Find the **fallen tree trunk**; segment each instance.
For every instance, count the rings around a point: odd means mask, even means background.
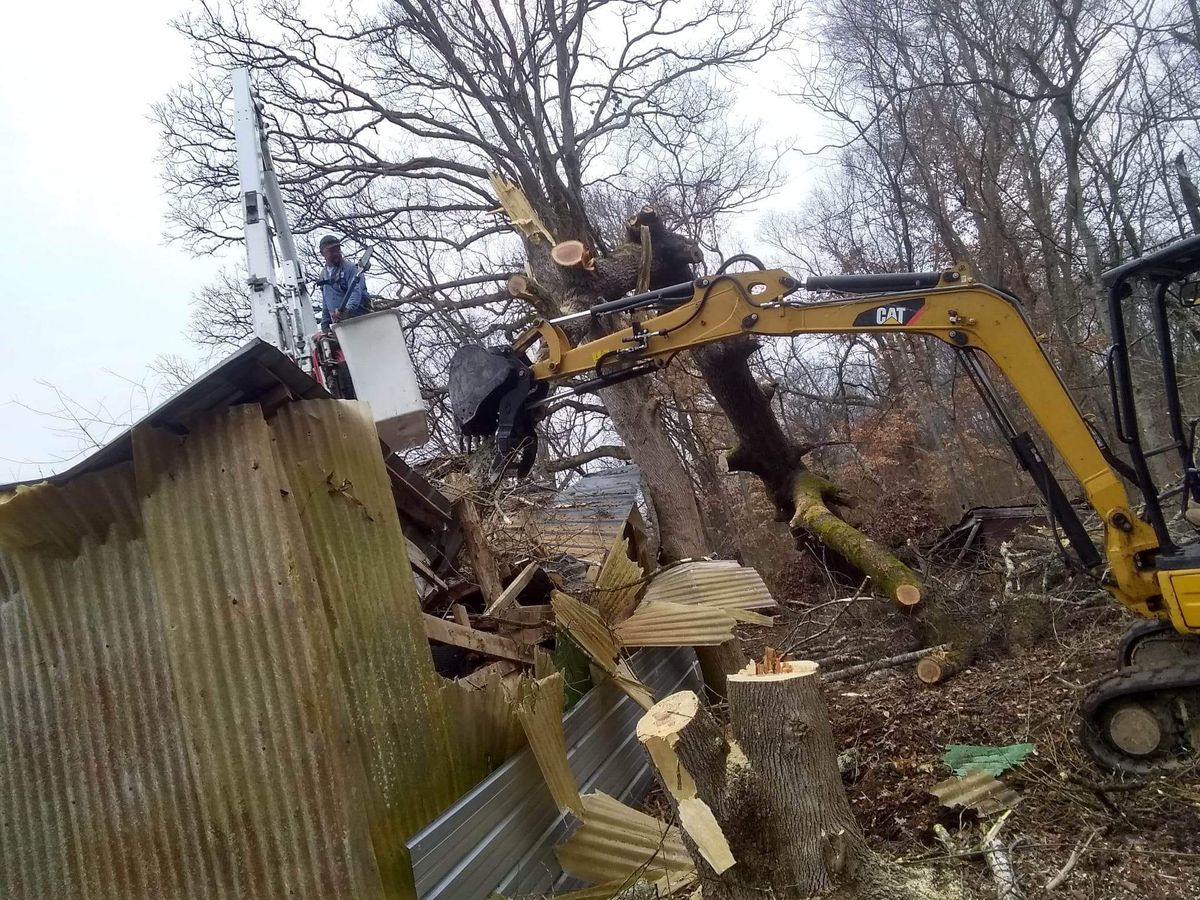
[[[931,897],[910,875],[872,853],[851,812],[839,774],[836,747],[813,663],[793,662],[770,667],[779,670],[755,675],[753,666],[728,677],[731,740],[691,691],[675,694],[654,705],[637,729],[670,796],[682,805],[693,793],[711,815],[724,840],[717,839],[710,822],[691,836],[684,818],[684,841],[695,860],[704,896],[710,900],[759,900],[763,897],[834,897],[900,900]],[[708,861],[727,846],[734,865],[713,867]]]
[[[921,582],[914,572],[889,551],[832,512],[829,504],[848,505],[851,500],[836,485],[808,469],[803,460],[808,448],[798,445],[785,434],[776,417],[769,400],[749,369],[748,359],[760,346],[750,338],[698,349],[694,354],[708,385],[736,435],[737,445],[725,456],[729,470],[749,472],[762,480],[782,522],[786,521],[798,542],[810,535],[870,578],[876,589],[908,608],[921,602]]]

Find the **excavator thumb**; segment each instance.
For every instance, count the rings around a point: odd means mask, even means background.
[[[494,438],[495,452],[492,471],[502,471],[514,465],[518,478],[527,475],[536,459],[537,440],[534,428],[536,420],[534,404],[548,393],[547,383],[535,383],[529,365],[510,348],[488,348],[478,345],[467,345],[456,351],[449,365],[449,396],[451,408],[462,436],[468,440]]]

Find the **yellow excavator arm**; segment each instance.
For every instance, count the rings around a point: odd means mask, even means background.
[[[1105,272],[1112,345],[1107,356],[1117,430],[1131,461],[1117,457],[1084,418],[1043,349],[1015,297],[975,281],[964,268],[943,272],[796,278],[781,270],[724,273],[603,303],[584,311],[536,324],[508,348],[462,347],[448,369],[451,406],[465,439],[493,438],[500,459],[518,458],[518,471],[528,471],[536,452],[535,423],[552,401],[551,384],[579,394],[662,368],[680,351],[745,336],[904,333],[932,336],[955,350],[992,416],[1043,495],[1051,523],[1061,527],[1084,566],[1098,570],[1107,561],[1106,588],[1128,609],[1147,620],[1129,629],[1120,644],[1118,672],[1093,684],[1080,707],[1083,746],[1101,764],[1132,774],[1162,773],[1191,763],[1200,745],[1200,543],[1177,545],[1167,527],[1161,501],[1177,495],[1183,504],[1200,503],[1200,473],[1193,459],[1198,420],[1183,420],[1167,310],[1168,291],[1200,268],[1200,238],[1194,236]],[[1134,278],[1150,284],[1149,307],[1166,387],[1164,413],[1173,440],[1159,448],[1143,448],[1135,394],[1122,306]],[[1015,390],[1077,481],[1104,527],[1103,559],[1030,436],[1011,423],[979,357],[989,357]],[[1177,453],[1185,477],[1179,486],[1160,494],[1146,462],[1157,453]],[[632,325],[577,345],[570,335],[596,333],[605,316],[628,312]],[[858,295],[819,302],[796,302],[800,289]],[[1139,509],[1132,507],[1126,481],[1139,492]]]
[[[576,346],[559,323],[540,322],[515,341],[514,349],[523,352],[542,344],[531,368],[534,381],[560,381],[583,375],[611,378],[636,365],[664,366],[679,351],[745,335],[784,336],[823,334],[903,333],[933,336],[960,351],[980,351],[992,359],[1028,408],[1080,485],[1105,527],[1105,552],[1116,597],[1137,614],[1149,618],[1170,616],[1177,628],[1190,631],[1177,604],[1164,604],[1156,573],[1140,563],[1159,543],[1152,529],[1133,512],[1126,489],[1037,339],[1020,307],[1007,295],[976,282],[962,269],[944,273],[937,284],[927,288],[830,301],[797,304],[784,301],[801,283],[781,269],[718,275],[698,280],[691,300],[626,328]]]

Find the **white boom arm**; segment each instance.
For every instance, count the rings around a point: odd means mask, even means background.
[[[248,69],[236,69],[232,74],[235,114],[234,121],[240,194],[243,208],[252,318],[255,334],[261,339],[275,346],[306,368],[308,364],[306,345],[308,332],[311,328],[312,309],[266,139],[266,132]]]

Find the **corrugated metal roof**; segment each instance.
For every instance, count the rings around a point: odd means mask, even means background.
[[[324,401],[281,410],[269,425],[256,404],[197,417],[186,438],[146,428],[136,431],[130,444],[133,462],[66,482],[23,490],[0,508],[0,548],[7,599],[0,601],[0,738],[7,752],[0,770],[0,896],[19,898],[58,896],[370,897],[404,892],[411,879],[404,838],[446,806],[477,773],[454,761],[459,745],[446,720],[405,559],[405,547],[372,423],[360,405]]]
[[[483,900],[495,891],[507,896],[534,894],[572,886],[572,881],[562,874],[553,850],[574,828],[569,817],[560,815],[531,753],[527,750],[515,756],[409,842],[419,898],[427,900]],[[565,717],[564,726],[570,762],[581,791],[602,791],[622,801],[633,802],[649,789],[654,777],[634,730],[644,711],[607,682],[587,694]],[[661,697],[679,690],[700,690],[701,682],[694,652],[689,648],[640,651],[632,660],[638,675]]]
[[[547,552],[568,554],[597,565],[602,562],[608,550],[621,534],[637,499],[641,481],[640,470],[635,466],[625,466],[611,471],[583,476],[559,493],[549,505],[533,514],[531,525],[536,538]]]
[[[309,399],[330,397],[329,393],[276,347],[254,338],[207,371],[186,387],[149,412],[133,426],[97,451],[65,471],[48,478],[0,485],[0,493],[22,484],[34,484],[45,480],[55,484],[63,484],[86,473],[99,471],[132,458],[132,434],[137,427],[147,425],[185,434],[189,420],[197,414],[257,400],[283,385],[295,396]]]
[[[644,604],[661,601],[685,604],[701,604],[725,610],[736,619],[747,623],[768,625],[773,622],[770,618],[752,611],[771,608],[777,605],[756,569],[742,566],[731,560],[696,560],[672,566],[652,578],[643,598]]]

